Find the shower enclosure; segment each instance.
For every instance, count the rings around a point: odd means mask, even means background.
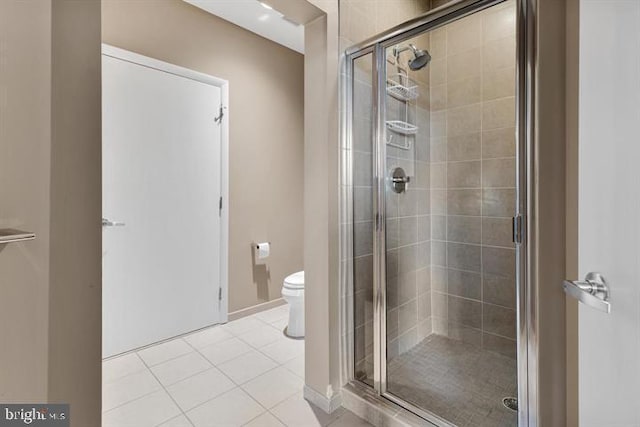
[[[379,395],[437,425],[478,426],[526,426],[530,416],[533,367],[527,365],[527,355],[533,353],[530,299],[525,278],[525,238],[522,228],[526,197],[527,87],[527,20],[524,0],[478,1],[457,1],[346,50],[343,87],[342,210],[342,277],[346,309],[345,334],[348,345],[348,376],[354,384],[374,390]]]

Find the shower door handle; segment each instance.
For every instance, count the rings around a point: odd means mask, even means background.
[[[610,313],[609,290],[608,286],[603,276],[599,273],[587,273],[584,281],[563,281],[563,288],[566,294],[573,297],[582,303],[605,313]]]
[[[104,218],[102,218],[102,226],[105,227],[124,226],[125,226],[125,223],[120,221],[112,221],[108,219]]]

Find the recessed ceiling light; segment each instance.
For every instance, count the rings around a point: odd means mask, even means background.
[[[273,8],[273,7],[261,1],[258,2],[263,6],[261,7],[263,7],[269,10],[272,10]]]
[[[258,16],[258,20],[263,22],[268,20],[269,19],[269,15],[268,14],[264,14],[259,17]]]

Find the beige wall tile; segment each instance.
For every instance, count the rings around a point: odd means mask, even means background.
[[[481,190],[477,189],[470,190],[447,190],[447,213],[450,215],[480,215],[481,211]]]
[[[482,212],[483,216],[500,217],[512,217],[515,213],[515,201],[516,195],[514,189],[483,189],[482,204]]]
[[[456,297],[454,296],[448,296],[448,319],[452,322],[458,323],[462,325],[478,329],[480,329],[482,325],[482,304],[479,302]]]
[[[516,282],[515,277],[506,277],[483,273],[483,301],[488,303],[502,306],[514,309],[516,308]]]
[[[481,134],[479,132],[457,136],[452,136],[447,139],[447,160],[452,161],[473,160],[480,159],[481,155]]]
[[[515,67],[515,51],[515,37],[508,37],[505,38],[489,42],[482,47],[482,52],[483,60],[482,64],[483,68],[483,72],[487,73],[493,70],[511,67]]]
[[[445,57],[437,58],[434,56],[427,68],[430,72],[430,84],[433,85],[442,84],[446,83],[447,79],[447,61]],[[430,52],[433,56],[433,52],[432,50]]]
[[[481,277],[480,273],[448,269],[448,292],[449,294],[471,299],[480,300],[482,295]]]
[[[515,96],[515,72],[516,74],[515,68],[511,67],[496,69],[490,72],[483,73],[482,92],[482,98],[484,101],[506,97],[511,97]]]
[[[443,293],[447,293],[447,271],[446,267],[432,266],[432,276],[431,278],[432,290]]]
[[[432,162],[441,162],[447,160],[447,146],[446,141],[447,143],[446,137],[442,137],[440,138],[432,138],[430,142],[430,154]]]
[[[515,310],[494,305],[489,304],[485,304],[483,308],[483,330],[490,333],[513,339],[516,339],[516,314]]]
[[[428,267],[417,270],[416,275],[417,286],[417,290],[419,295],[423,293],[430,293],[431,287],[431,267]]]
[[[432,316],[435,317],[447,319],[448,308],[447,295],[439,292],[432,292]]]
[[[417,217],[418,227],[418,241],[427,241],[431,239],[431,216],[427,215]]]
[[[410,301],[415,299],[417,297],[416,276],[416,271],[401,272],[398,277],[398,303],[400,306]]]
[[[446,127],[448,136],[456,136],[469,133],[477,132],[481,130],[481,123],[482,117],[480,104],[474,104],[472,105],[446,110]],[[495,115],[503,112],[500,109]]]
[[[462,161],[460,162],[448,162],[447,167],[447,188],[479,188],[481,183],[481,161]]]
[[[414,217],[403,217],[398,219],[398,234],[399,246],[403,246],[417,243],[418,239],[418,224],[417,217],[413,216]]]
[[[449,322],[448,327],[448,336],[453,339],[462,341],[475,346],[480,346],[482,338],[482,331],[478,329],[469,327],[453,322]]]
[[[431,317],[431,294],[428,292],[419,295],[417,300],[418,306],[417,305],[418,311],[418,321],[426,320]]]
[[[446,72],[447,78],[447,82],[455,81],[471,77],[480,73],[481,67],[481,48],[476,48],[458,54],[447,56],[447,68]]]
[[[386,237],[386,245],[387,249],[393,249],[397,248],[400,244],[399,243],[399,218],[386,218],[386,227],[385,231]]]
[[[515,37],[516,25],[516,16],[515,5],[513,4],[508,7],[502,8],[495,11],[489,11],[483,14],[482,19],[483,32],[482,39],[484,43],[498,39],[509,37]],[[514,3],[511,0],[510,3]]]
[[[448,83],[447,86],[447,93],[446,98],[448,109],[480,102],[481,98],[481,79],[480,74],[472,77]]]
[[[504,248],[482,247],[482,272],[499,276],[511,277],[515,277],[515,250]]]
[[[461,19],[446,26],[447,46],[447,55],[453,55],[480,46],[482,42],[482,16],[475,14]]]
[[[431,163],[431,188],[436,189],[442,189],[446,188],[447,182],[447,165],[444,161],[439,163]]]
[[[417,326],[417,303],[415,299],[399,307],[399,319],[398,330],[400,334],[401,334]]]
[[[431,124],[430,135],[432,138],[436,138],[445,137],[447,129],[446,118],[446,113],[443,111],[436,112],[431,112]]]
[[[447,92],[448,86],[445,84],[438,84],[440,85],[435,85],[430,88],[430,99],[431,111],[435,111],[442,110],[446,109],[448,105],[447,100]]]
[[[481,247],[477,245],[462,244],[447,242],[447,265],[449,268],[479,272],[481,269],[481,264],[485,265],[482,259],[481,261]]]
[[[445,57],[447,53],[446,44],[447,40],[446,35],[446,28],[442,27],[432,31],[430,34],[431,35],[430,42],[430,53],[434,60],[439,60]]]
[[[482,219],[482,244],[491,246],[514,247],[512,232],[512,218],[496,218],[486,217]]]
[[[450,215],[447,219],[447,241],[452,242],[464,243],[481,244],[481,217],[459,216]]]
[[[482,112],[482,126],[483,130],[487,130],[499,128],[515,127],[515,97],[508,97],[483,103]]]
[[[482,161],[482,184],[483,188],[501,187],[502,188],[511,188],[515,187],[516,170],[515,165],[515,158],[508,158],[504,159],[486,159]]]
[[[447,191],[443,190],[433,189],[431,192],[431,215],[445,215],[447,208]]]
[[[442,215],[431,215],[432,224],[431,229],[431,235],[433,240],[439,240],[446,241],[446,216]]]
[[[515,128],[511,127],[512,128],[507,128],[488,130],[482,132],[482,157],[485,158],[508,157],[514,157],[516,153],[516,147]]]
[[[447,265],[447,261],[446,242],[440,241],[432,241],[431,244],[432,266],[440,266],[444,267]]]

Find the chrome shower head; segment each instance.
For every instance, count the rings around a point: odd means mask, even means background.
[[[417,49],[413,44],[409,44],[409,48],[410,47],[414,55],[413,59],[409,60],[408,64],[410,69],[414,71],[419,70],[426,66],[431,60],[431,55],[425,50]]]
[[[396,59],[396,63],[399,64],[399,57],[401,53],[407,50],[411,50],[414,57],[408,61],[408,65],[411,70],[416,71],[421,69],[427,65],[431,61],[431,56],[428,51],[416,48],[416,46],[412,44],[408,44],[407,46],[395,46],[393,49],[393,54]]]

